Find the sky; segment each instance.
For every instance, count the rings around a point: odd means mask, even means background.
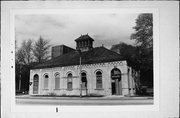
[[[133,45],[135,42],[134,40],[130,40],[130,35],[134,32],[135,32],[133,28],[136,24],[135,23],[136,17],[137,19],[138,14],[133,13],[133,14],[112,13],[100,14],[77,14],[73,13],[75,14],[51,14],[37,15],[39,14],[33,15],[16,15],[15,18],[15,38],[17,42],[17,45],[19,48],[23,40],[26,40],[31,39],[36,41],[40,36],[46,40],[50,40],[50,44],[53,46],[60,45],[65,45],[74,48],[76,48],[76,44],[74,40],[83,35],[87,34],[94,39],[94,47],[98,47],[104,45],[104,47],[109,48],[113,45],[122,42]]]

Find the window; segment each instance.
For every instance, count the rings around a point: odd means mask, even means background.
[[[60,87],[60,75],[61,74],[57,73],[55,75],[55,89],[59,89]]]
[[[49,76],[46,74],[44,77],[44,89],[48,89],[48,82]]]
[[[33,86],[33,94],[38,94],[39,81],[39,77],[36,73],[36,75],[34,75]]]
[[[102,74],[99,70],[97,73],[96,71],[96,88],[98,89],[102,88]]]
[[[67,88],[68,90],[72,90],[72,75],[73,74],[69,73],[67,79]]]
[[[84,71],[82,74],[81,72],[81,77],[82,85],[82,89],[86,89],[87,87],[87,80],[86,73]]]

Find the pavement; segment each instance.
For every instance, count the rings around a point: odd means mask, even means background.
[[[75,96],[77,97],[60,97],[38,96],[22,95],[20,96],[16,96],[16,104],[19,105],[97,105],[95,106],[100,105],[153,105],[153,98],[151,97],[131,97],[115,96],[97,97],[82,97],[82,98]]]
[[[80,97],[77,96],[73,97],[69,97],[53,96],[46,96],[30,95],[19,95],[15,97],[18,99],[52,99],[67,100],[72,100],[72,99],[74,100],[79,99],[77,100],[82,99],[89,99],[100,100],[104,99],[103,100],[109,99],[118,100],[134,100],[132,99],[136,100],[140,100],[143,99],[141,100],[149,99],[153,99],[153,97],[151,96],[121,96],[113,95],[109,96],[97,97],[89,97],[85,96],[80,98]]]
[[[16,104],[19,105],[152,105],[154,102],[153,97],[145,96],[125,96],[127,97],[122,96],[118,96],[112,95],[113,96],[95,97],[85,97],[85,96],[80,98],[79,96],[68,97],[54,96],[30,95],[20,95],[16,96]]]

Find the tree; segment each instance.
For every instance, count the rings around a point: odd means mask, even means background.
[[[119,42],[121,43],[112,46],[110,50],[111,50],[118,53],[122,56],[124,60],[127,60],[128,65],[132,67],[133,69],[137,70],[140,69],[136,66],[139,65],[136,63],[138,63],[137,59],[138,55],[136,54],[137,52],[137,47],[135,46],[129,45],[123,42]]]
[[[20,48],[18,50],[16,42],[17,43],[16,41],[15,43],[15,51],[16,51],[15,56],[15,60],[16,68],[15,66],[16,74],[16,90],[18,90],[20,92],[24,91],[28,91],[29,87],[29,80],[30,66],[33,61],[33,55],[32,50],[33,52],[33,47],[32,43],[33,43],[31,39],[27,40],[27,41],[25,40],[23,41]]]
[[[151,13],[146,13],[148,14],[140,14],[136,20],[136,26],[132,28],[135,29],[135,33],[131,35],[131,39],[135,39],[137,45],[139,45],[143,48],[152,48],[153,46],[153,17]]]
[[[49,53],[49,47],[50,49],[49,41],[44,39],[40,36],[40,37],[35,43],[33,51],[36,62],[40,63],[44,62],[48,60],[50,56],[48,55]]]
[[[135,29],[135,33],[134,33],[131,35],[131,39],[136,41],[136,45],[138,50],[137,49],[137,54],[136,56],[139,62],[138,64],[140,72],[140,79],[142,84],[150,86],[153,86],[153,17],[151,13],[147,13],[145,14],[140,14],[136,20],[136,26],[132,28]]]
[[[33,60],[33,52],[32,54],[33,48],[32,41],[30,38],[27,42],[25,39],[22,43],[20,48],[18,50],[17,48],[16,57],[16,62],[23,65],[30,65],[30,64]]]
[[[153,68],[153,17],[151,13],[148,13],[144,14],[140,14],[136,20],[136,26],[132,28],[136,29],[135,30],[135,34],[134,32],[131,36],[132,41],[133,40],[135,40],[138,47],[139,58],[140,64],[140,69],[147,70],[145,71],[152,70]]]

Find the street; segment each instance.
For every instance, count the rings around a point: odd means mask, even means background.
[[[64,97],[62,98],[23,98],[19,97],[17,98],[16,99],[16,104],[19,105],[152,105],[153,103],[153,99],[151,98],[138,98],[124,97],[112,98],[114,97],[106,98],[77,98],[79,97],[73,98]]]

